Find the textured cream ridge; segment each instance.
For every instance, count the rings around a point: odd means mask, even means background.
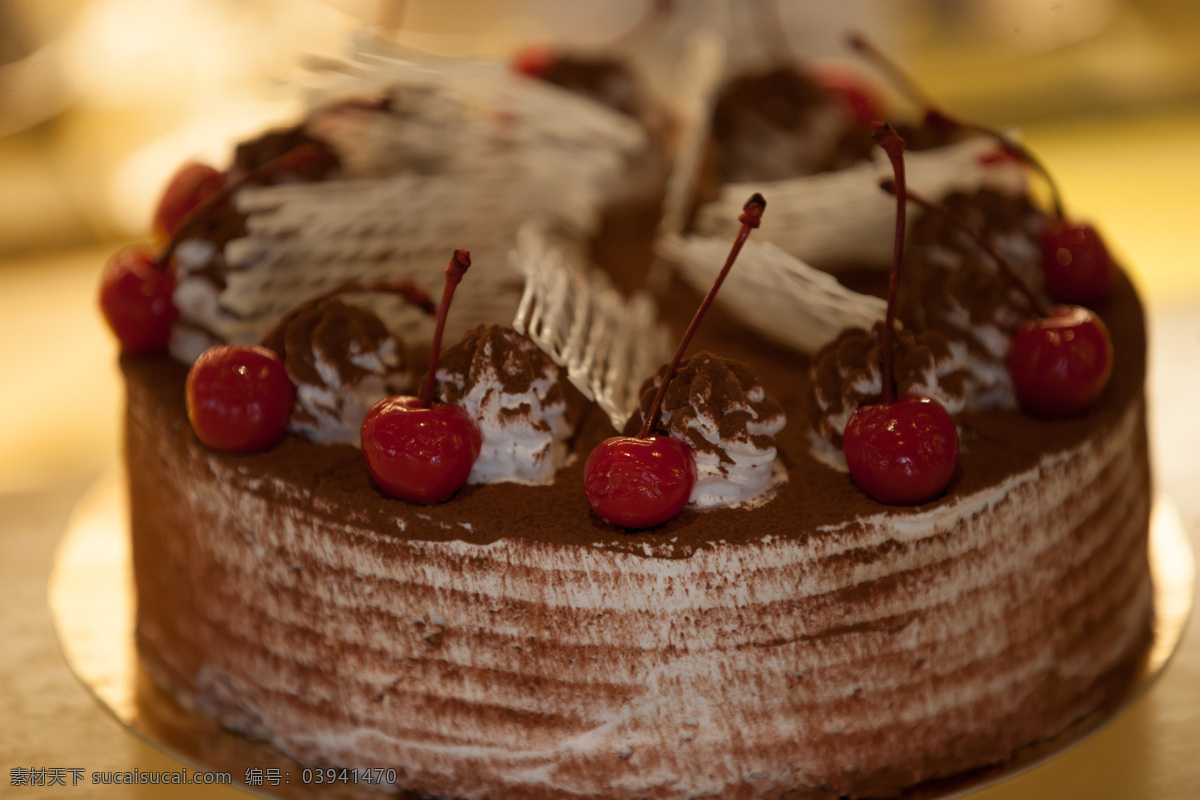
[[[847,770],[919,770],[919,755],[991,726],[1007,728],[1048,680],[1065,682],[1053,725],[1065,726],[1095,705],[1083,688],[1137,648],[1150,608],[1144,522],[1149,491],[1136,475],[1146,453],[1135,445],[1143,410],[1139,402],[1101,439],[1051,456],[999,485],[930,510],[864,518],[799,539],[782,538],[697,550],[687,559],[656,559],[596,548],[506,538],[489,544],[397,540],[349,522],[330,523],[309,514],[306,493],[280,483],[274,489],[295,492],[294,504],[234,489],[238,476],[216,458],[209,461],[215,480],[190,486],[182,499],[206,535],[176,545],[225,573],[224,594],[210,597],[206,623],[221,631],[223,646],[197,679],[199,705],[231,725],[266,737],[303,760],[366,767],[403,764],[403,786],[467,799],[502,796],[691,797],[712,793],[761,798]],[[140,630],[151,652],[170,666],[171,649],[158,641],[160,627],[187,623],[146,611]],[[1106,636],[1082,635],[1088,624],[1103,624]]]

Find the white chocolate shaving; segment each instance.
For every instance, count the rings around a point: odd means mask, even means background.
[[[855,292],[841,285],[834,276],[814,268],[770,243],[752,237],[745,245],[736,264],[728,276],[716,301],[764,337],[812,354],[846,327],[868,327],[885,316],[886,303],[881,299]],[[669,235],[659,240],[656,247],[658,254],[676,263],[687,282],[700,291],[707,291],[724,264],[732,238]]]
[[[529,337],[559,365],[567,370],[568,378],[587,398],[599,404],[619,431],[636,407],[641,383],[669,358],[672,347],[665,327],[659,322],[654,303],[648,295],[639,293],[626,300],[614,289],[605,274],[586,268],[578,255],[552,243],[544,232],[528,225],[518,233],[518,248],[512,255],[513,265],[526,276],[525,289],[512,327]]]

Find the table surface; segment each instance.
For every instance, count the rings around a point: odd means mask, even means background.
[[[103,332],[92,302],[96,276],[108,248],[29,257],[0,266],[0,393],[0,770],[0,796],[31,797],[58,792],[74,797],[158,798],[182,795],[200,798],[245,796],[236,788],[92,785],[92,772],[173,771],[183,766],[125,730],[101,708],[69,671],[56,641],[45,593],[55,546],[77,499],[115,455],[120,398],[112,343]],[[1073,209],[1102,223],[1110,241],[1133,270],[1151,310],[1151,431],[1157,483],[1177,507],[1196,553],[1200,548],[1200,429],[1192,400],[1200,395],[1200,271],[1194,268],[1200,237],[1192,218],[1200,172],[1200,152],[1193,143],[1200,112],[1182,111],[1125,119],[1100,119],[1026,130],[1027,139],[1054,169]],[[976,795],[977,800],[1162,798],[1168,800],[1200,797],[1200,618],[1193,614],[1176,659],[1149,693],[1092,737],[1046,765]],[[14,769],[62,770],[68,788],[75,768],[82,778],[74,789],[13,787]]]

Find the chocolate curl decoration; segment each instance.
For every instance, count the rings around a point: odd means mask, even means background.
[[[649,438],[658,420],[668,384],[673,377],[684,354],[700,323],[724,281],[751,231],[761,225],[761,218],[766,206],[766,201],[760,193],[754,193],[743,207],[743,212],[739,217],[740,228],[722,269],[711,288],[693,317],[670,363],[638,436],[642,439]]]

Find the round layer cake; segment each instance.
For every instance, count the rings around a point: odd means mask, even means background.
[[[1150,492],[1144,401],[1145,344],[1143,312],[1130,282],[1120,275],[1111,297],[1096,308],[1116,343],[1113,379],[1086,415],[1052,422],[1001,408],[961,413],[961,461],[946,495],[915,508],[879,505],[810,453],[808,426],[813,404],[809,358],[758,339],[724,318],[708,318],[697,345],[749,363],[792,421],[775,439],[789,480],[773,494],[754,505],[684,513],[661,527],[635,535],[607,524],[588,510],[579,456],[548,485],[469,485],[441,504],[418,507],[383,495],[371,482],[358,449],[288,437],[270,451],[248,455],[220,454],[201,445],[189,426],[182,398],[186,368],[166,358],[122,359],[129,394],[126,437],[140,653],[155,676],[193,706],[308,763],[395,770],[403,790],[450,798],[875,797],[1014,758],[1119,698],[1144,652],[1153,612],[1147,550]],[[573,444],[578,455],[612,431],[608,418],[593,407]]]

